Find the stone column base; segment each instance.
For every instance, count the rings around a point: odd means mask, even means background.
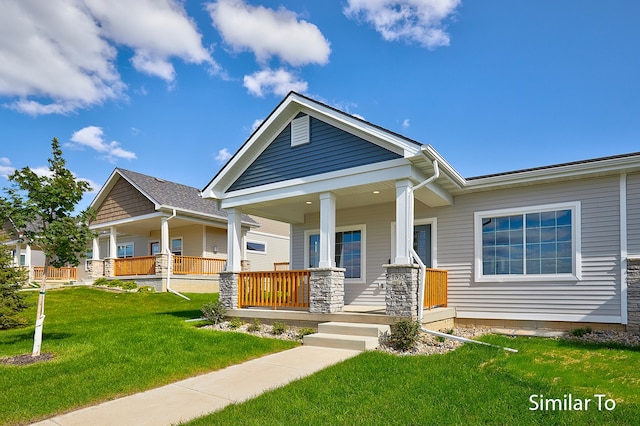
[[[219,299],[228,309],[238,309],[238,280],[239,274],[235,272],[225,272],[219,272]]]
[[[310,271],[310,313],[327,313],[342,312],[344,308],[344,268],[312,268]]]
[[[419,285],[419,265],[384,265],[387,271],[385,300],[386,302],[386,314],[390,316],[408,317],[414,320],[418,320],[418,310],[419,306],[418,301],[419,297],[418,293]]]
[[[87,259],[88,271],[88,278],[94,279],[104,277],[105,275],[105,261],[101,259]]]
[[[115,262],[114,258],[106,258],[108,259],[104,259],[104,276],[107,277],[114,277],[115,275]]]

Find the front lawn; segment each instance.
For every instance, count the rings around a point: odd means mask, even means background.
[[[89,288],[74,288],[47,292],[42,350],[42,354],[51,353],[54,359],[24,366],[6,365],[0,364],[0,424],[26,423],[85,406],[167,384],[191,376],[219,369],[270,353],[294,347],[296,343],[272,339],[263,339],[239,333],[227,333],[197,328],[196,323],[185,323],[186,319],[201,317],[200,308],[205,302],[217,299],[217,294],[189,294],[191,302],[171,294],[116,293]],[[21,329],[0,331],[0,357],[31,353],[33,342],[33,327],[37,292],[30,293],[29,300],[34,306],[23,315],[30,320],[30,326]]]
[[[379,352],[367,352],[306,378],[242,404],[229,406],[221,411],[194,421],[187,425],[215,425],[294,424],[307,425],[330,424],[340,425],[479,424],[569,425],[636,424],[640,415],[640,348],[629,349],[613,348],[537,338],[510,338],[486,335],[482,340],[518,349],[519,353],[510,353],[497,349],[468,344],[446,355],[400,357]],[[546,399],[559,400],[562,406],[570,393],[573,408],[577,399],[590,400],[582,411],[561,411],[557,401],[546,403]]]

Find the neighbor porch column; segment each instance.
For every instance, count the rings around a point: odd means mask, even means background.
[[[92,258],[88,262],[89,271],[88,272],[88,278],[94,279],[99,278],[104,276],[104,260],[100,260],[99,245],[99,237],[92,238]]]
[[[335,227],[336,201],[335,194],[328,192],[320,194],[320,212],[319,259],[318,268],[331,268],[335,267]]]
[[[392,263],[402,265],[408,265],[412,264],[411,250],[413,246],[413,232],[414,212],[413,191],[412,193],[413,184],[409,179],[396,181],[396,237],[395,258]]]
[[[99,246],[99,239],[100,238],[96,237],[92,239],[92,260],[98,260],[100,259]]]
[[[227,262],[226,271],[231,272],[239,272],[243,269],[241,268],[242,258],[242,230],[241,225],[242,213],[240,208],[231,208],[226,210],[227,212],[228,223],[227,234]]]

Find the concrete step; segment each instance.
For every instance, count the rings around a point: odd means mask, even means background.
[[[318,333],[335,334],[358,336],[374,337],[377,338],[384,333],[390,331],[389,325],[377,324],[347,323],[348,322],[326,322],[318,325]]]
[[[303,344],[306,346],[316,346],[334,348],[356,350],[363,351],[376,349],[379,342],[377,337],[339,334],[325,333],[317,333],[309,335],[305,335],[303,339]]]

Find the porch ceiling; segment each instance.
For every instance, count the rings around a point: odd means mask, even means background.
[[[111,226],[115,226],[118,235],[145,236],[149,236],[153,230],[154,231],[160,232],[162,218],[158,216],[159,217],[139,218],[134,221],[127,221],[119,223],[106,223],[95,227],[94,231],[98,232],[102,235],[108,235]],[[195,222],[186,218],[181,218],[179,215],[168,221],[170,229],[193,225],[201,222]],[[222,224],[219,226],[226,229],[226,223]],[[214,224],[209,224],[209,226],[214,226]]]

